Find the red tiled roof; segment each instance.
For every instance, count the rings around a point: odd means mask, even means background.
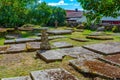
[[[82,11],[69,10],[66,10],[66,18],[78,18],[82,17],[83,13]]]

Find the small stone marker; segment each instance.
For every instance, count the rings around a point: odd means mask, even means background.
[[[33,80],[29,77],[31,76],[22,76],[20,77],[7,78],[3,78],[0,80]]]
[[[7,50],[7,53],[11,53],[20,52],[26,51],[26,44],[12,44],[12,46],[11,44]]]
[[[59,21],[55,20],[55,28],[59,27],[58,26],[58,22]]]
[[[79,71],[86,73],[89,73],[95,75],[104,76],[102,77],[107,78],[111,80],[111,79],[114,80],[119,80],[120,78],[120,68],[106,63],[93,59],[89,60],[80,59],[82,60],[77,59],[79,60],[74,60],[70,61],[70,65],[72,66]]]
[[[43,28],[41,29],[42,31],[41,39],[40,50],[50,50],[51,48],[51,46],[50,46],[47,34],[47,29],[49,28]]]
[[[64,54],[59,52],[55,50],[49,50],[47,51],[42,51],[44,52],[38,51],[37,50],[37,54],[39,57],[47,62],[60,61],[62,61]]]
[[[52,31],[47,31],[47,33],[55,35],[59,35],[66,34],[71,34],[72,32],[72,30],[50,30]]]
[[[113,40],[113,37],[109,36],[87,36],[86,38],[90,39],[103,40]]]
[[[116,54],[114,55],[110,55],[103,57],[99,58],[102,60],[106,62],[110,63],[114,65],[120,66],[120,54]]]
[[[76,38],[70,38],[73,40],[81,42],[88,42],[90,40],[86,39]]]
[[[54,42],[53,45],[54,46],[57,48],[68,48],[73,47],[73,45],[66,42]]]
[[[59,68],[56,69],[51,69],[39,71],[35,71],[31,72],[31,76],[33,79],[34,80],[80,80],[78,79],[70,73],[67,71],[63,69]]]
[[[92,51],[106,55],[115,54],[120,53],[120,47],[114,46],[108,44],[104,44],[100,43],[102,44],[95,44],[82,46],[85,48]]]

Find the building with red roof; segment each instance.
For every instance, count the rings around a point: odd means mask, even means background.
[[[68,23],[69,23],[73,22],[71,23],[77,22],[78,22],[78,21],[81,17],[82,19],[83,13],[82,11],[78,11],[77,9],[75,10],[66,10],[66,18]]]

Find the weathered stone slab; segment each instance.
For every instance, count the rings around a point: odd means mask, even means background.
[[[41,37],[37,37],[35,38],[22,38],[9,40],[5,40],[4,44],[10,44],[21,43],[30,42],[37,41],[41,41]],[[50,40],[61,38],[67,38],[64,36],[51,36],[47,38]]]
[[[43,34],[40,33],[38,33],[34,35],[38,36],[41,36]]]
[[[51,36],[47,38],[50,40],[62,38],[67,38],[64,36]]]
[[[116,46],[120,47],[120,42],[107,42],[104,44],[110,44],[108,45]]]
[[[15,39],[15,42],[18,43],[31,42],[36,40],[33,38],[18,38],[20,39]]]
[[[66,42],[54,42],[53,45],[54,46],[57,48],[68,48],[73,47],[73,45]]]
[[[70,30],[53,30],[49,31],[46,31],[50,34],[58,35],[65,34],[71,34],[73,32]]]
[[[32,75],[33,80],[80,80],[78,79],[70,73],[67,71],[63,69],[59,68],[56,69],[51,69],[40,71],[35,71],[31,72],[31,77]]]
[[[29,51],[33,50],[37,50],[40,49],[40,43],[42,42],[29,42],[25,44],[27,45],[26,46],[27,50],[31,50]]]
[[[95,58],[98,58],[103,56],[92,51],[85,49],[81,47],[71,47],[73,48],[68,48],[56,50],[59,51],[61,53],[63,53],[68,56],[70,56],[74,58],[88,58],[86,59],[93,58],[91,59]]]
[[[113,36],[117,36],[120,37],[120,33],[114,33]]]
[[[106,62],[110,63],[114,65],[120,66],[120,54],[116,54],[114,55],[110,55],[103,57],[99,58],[102,60]]]
[[[90,74],[102,76],[102,77],[114,80],[119,80],[120,78],[120,68],[106,63],[93,59],[89,60],[80,59],[82,60],[79,59],[78,60],[74,60],[70,61],[70,65],[71,65],[79,71],[86,73],[90,73]]]
[[[18,30],[23,31],[32,31],[34,29],[31,27],[25,27],[27,28],[23,27],[19,27],[21,28],[18,28]]]
[[[103,40],[113,40],[113,37],[109,36],[87,36],[86,38],[90,39]]]
[[[85,48],[92,51],[106,55],[114,54],[119,53],[120,53],[120,47],[114,46],[108,44],[104,44],[100,43],[102,44],[95,44],[83,46]]]
[[[6,53],[6,49],[7,50],[9,46],[0,46],[0,54]]]
[[[90,40],[86,39],[76,38],[70,38],[73,40],[81,42],[88,42]]]
[[[43,51],[37,51],[37,55],[42,59],[47,62],[60,61],[63,59],[64,53],[61,53],[55,50],[49,50],[45,51],[41,52]]]
[[[5,40],[4,44],[15,44],[15,40]]]
[[[91,36],[103,36],[107,34],[104,32],[94,32],[88,35]]]
[[[26,48],[26,44],[11,44],[7,50],[7,53],[13,53],[18,52],[22,52],[28,50]]]
[[[18,37],[11,35],[6,35],[5,38],[8,39],[13,39],[18,38]]]
[[[31,76],[22,76],[20,77],[7,78],[3,78],[0,80],[33,80],[29,77]]]

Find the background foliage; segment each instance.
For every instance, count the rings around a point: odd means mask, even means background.
[[[120,0],[78,0],[78,3],[79,1],[82,6],[85,11],[86,9],[85,15],[87,19],[88,25],[90,25],[92,23],[96,24],[99,23],[100,19],[104,16],[107,17],[111,16],[109,17],[115,17],[119,16],[120,7],[119,4]]]
[[[57,7],[54,7],[54,8],[46,4],[45,2],[39,3],[39,0],[0,0],[0,26],[5,27],[18,27],[23,25],[24,24],[28,23],[40,25],[45,25],[49,23],[50,22],[51,22],[53,23],[48,25],[52,25],[55,23],[53,22],[56,18],[57,19],[61,26],[64,22],[65,18],[65,10],[61,8]],[[59,18],[58,20],[58,16],[61,16],[60,20]]]

